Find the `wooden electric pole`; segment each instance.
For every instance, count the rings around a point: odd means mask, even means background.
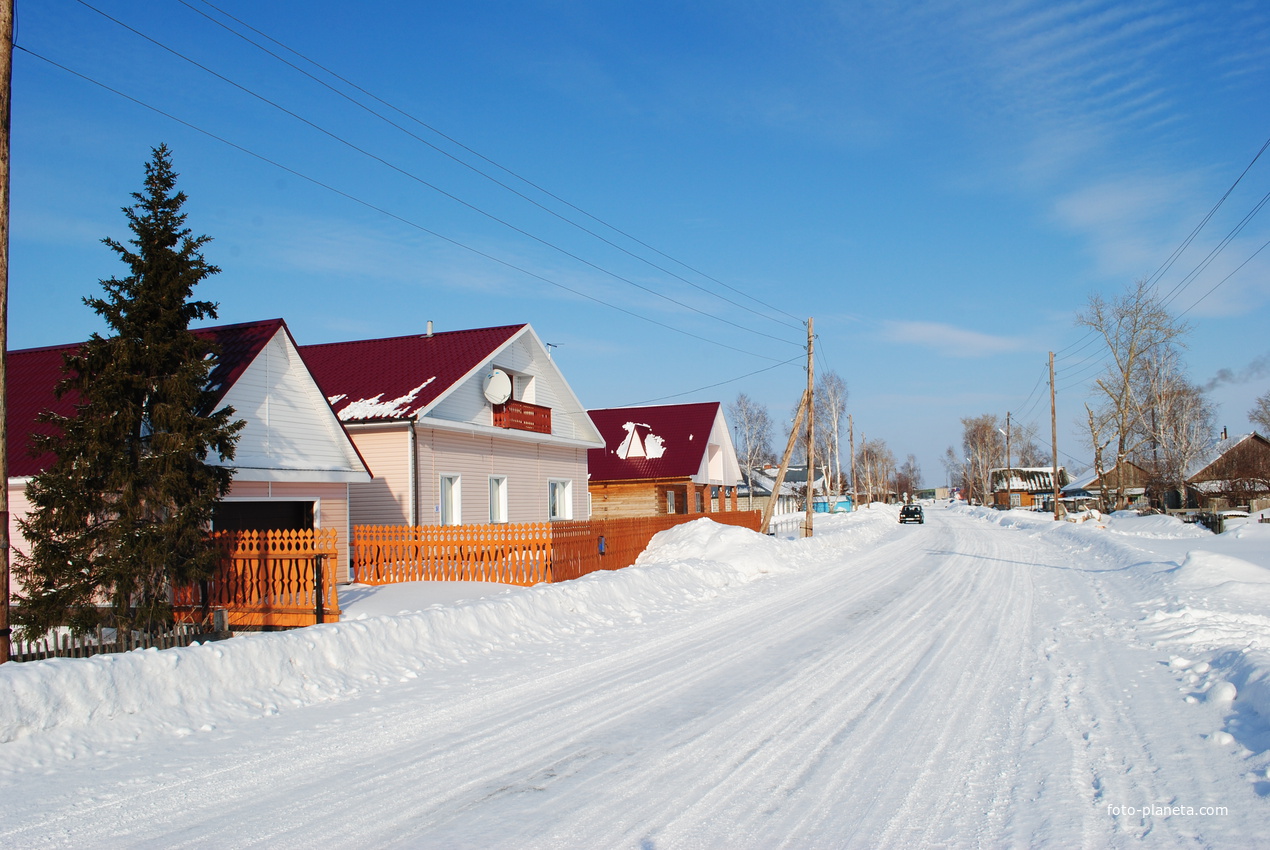
[[[851,495],[852,511],[856,511],[857,501],[855,466],[856,460],[855,456],[854,445],[853,417],[850,413],[848,416],[849,432],[849,446],[851,454],[850,460],[851,482]]]
[[[815,470],[814,399],[814,343],[813,318],[809,318],[807,324],[807,387],[806,391],[807,405],[807,470],[806,505],[803,537],[813,537],[814,488]]]
[[[0,489],[0,664],[10,661],[9,575],[10,563],[7,433],[7,319],[9,244],[10,149],[12,58],[14,0],[0,0],[0,478],[5,486]]]
[[[1007,462],[1006,466],[1007,502],[1005,507],[1006,511],[1012,509],[1012,462],[1010,446],[1011,414],[1008,410],[1007,414],[1006,429],[1005,435],[1006,439]]]
[[[790,458],[795,444],[800,434],[800,428],[808,401],[806,392],[803,393],[790,433],[789,439],[778,470],[777,476],[773,484],[768,503],[764,510],[760,530],[762,534],[767,534],[772,516],[777,505],[780,493],[787,471]]]
[[[1049,368],[1051,407],[1052,455],[1052,476],[1054,520],[1060,520],[1060,484],[1058,478],[1057,446],[1056,406],[1054,371],[1054,354],[1051,350],[1049,354]]]

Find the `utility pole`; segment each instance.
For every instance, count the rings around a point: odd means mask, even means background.
[[[813,533],[815,449],[814,430],[814,319],[809,317],[807,324],[808,333],[807,350],[807,388],[806,392],[807,404],[807,480],[804,537],[812,537]]]
[[[808,400],[806,392],[804,392],[795,417],[787,444],[772,490],[767,506],[765,507],[760,528],[760,533],[767,534],[772,516],[776,507],[795,443],[798,438],[803,416],[807,408]]]
[[[857,508],[857,495],[856,488],[855,465],[856,461],[854,447],[853,417],[850,413],[848,416],[849,432],[849,448],[851,453],[850,460],[851,490],[851,500],[853,513]]]
[[[12,77],[12,55],[14,0],[0,0],[0,477],[4,486],[0,490],[0,663],[9,662],[11,647],[9,613],[9,577],[10,561],[7,436],[7,319],[9,250],[10,144]]]
[[[1054,352],[1050,351],[1049,356],[1049,367],[1051,406],[1052,454],[1052,470],[1053,508],[1055,521],[1060,520],[1060,487],[1058,477],[1056,412],[1054,369]]]
[[[1007,499],[1006,510],[1012,509],[1012,462],[1010,444],[1011,414],[1008,410],[1007,415],[1006,430],[1005,434],[1006,438],[1007,462],[1006,469]]]

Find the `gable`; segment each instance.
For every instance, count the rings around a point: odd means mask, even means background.
[[[292,339],[283,326],[259,351],[224,394],[223,403],[234,408],[236,418],[246,422],[240,434],[234,460],[225,464],[234,468],[236,480],[277,481],[366,482],[371,477],[344,430],[312,378]]]
[[[77,344],[8,351],[6,419],[9,471],[10,477],[28,477],[38,474],[54,462],[53,454],[31,455],[32,434],[53,434],[55,429],[36,421],[46,410],[65,417],[73,416],[80,398],[72,392],[58,399],[56,389],[63,376],[64,358],[77,352]],[[212,409],[221,405],[224,396],[266,343],[286,326],[280,318],[263,321],[196,329],[191,332],[216,346],[219,351],[217,364],[209,376],[208,388],[213,394]]]
[[[529,324],[502,327],[303,347],[299,349],[321,388],[342,422],[353,424],[409,420],[436,427],[494,429],[493,409],[483,394],[484,380],[493,368],[504,370],[513,380],[513,399],[551,410],[551,434],[498,428],[496,433],[510,438],[540,441],[563,440],[589,447],[600,445],[601,438],[566,380]]]
[[[1188,482],[1220,481],[1239,478],[1270,478],[1270,441],[1255,432],[1216,444],[1204,467],[1187,478]]]
[[[605,447],[588,451],[588,465],[592,481],[613,481],[670,478],[690,478],[699,483],[721,483],[732,486],[740,479],[740,472],[733,445],[718,401],[706,403],[605,409],[588,411],[605,442]]]

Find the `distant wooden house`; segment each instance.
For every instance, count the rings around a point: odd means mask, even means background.
[[[535,331],[527,324],[433,333],[429,322],[428,332],[406,336],[304,346],[300,350],[327,398],[375,476],[373,481],[350,487],[350,507],[353,524],[409,526],[539,522],[587,517],[587,452],[604,442]]]
[[[1024,508],[1049,511],[1053,508],[1054,472],[1052,467],[1035,467],[1025,468],[1015,467],[991,469],[989,473],[992,492],[992,506],[999,508]],[[1058,467],[1058,486],[1060,490],[1071,482],[1065,467]]]
[[[234,460],[225,463],[234,469],[232,488],[213,516],[214,529],[297,529],[330,528],[338,531],[341,577],[347,572],[349,536],[348,488],[372,480],[369,471],[310,374],[283,320],[274,320],[205,328],[193,332],[219,349],[219,359],[208,380],[214,394],[213,409],[229,405],[246,424],[239,437]],[[31,436],[51,431],[36,419],[44,410],[71,417],[79,400],[74,394],[58,398],[54,391],[61,379],[63,360],[77,345],[9,351],[7,425],[9,468],[10,541],[20,550],[28,549],[16,521],[31,510],[25,493],[28,482],[55,460],[51,454],[33,455]]]
[[[1253,432],[1218,442],[1195,464],[1187,477],[1188,507],[1211,511],[1252,506],[1270,498],[1270,441],[1256,432]]]
[[[724,510],[737,510],[737,485],[742,475],[720,402],[605,409],[588,411],[605,444],[601,447],[588,452],[589,482],[592,515],[599,519],[638,516],[654,516],[711,511],[711,488],[718,488],[718,502]]]
[[[1095,507],[1102,503],[1102,495],[1105,491],[1108,506],[1114,508],[1120,483],[1123,478],[1126,503],[1123,507],[1144,506],[1149,505],[1148,490],[1154,480],[1151,473],[1139,465],[1127,459],[1111,469],[1105,471],[1100,478],[1093,469],[1087,471],[1072,482],[1074,486],[1066,491],[1064,496],[1072,500],[1071,508]]]

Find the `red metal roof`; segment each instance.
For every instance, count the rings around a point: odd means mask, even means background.
[[[588,449],[588,467],[591,481],[609,481],[688,477],[698,474],[721,403],[719,402],[605,409],[587,411],[605,441],[604,449]],[[627,447],[625,459],[620,452],[630,436],[634,445]]]
[[[63,416],[72,416],[79,399],[76,393],[68,393],[58,400],[54,390],[61,379],[64,357],[75,352],[81,343],[12,351],[7,354],[7,443],[9,476],[22,477],[38,474],[52,462],[53,456],[47,453],[34,457],[30,455],[32,433],[53,433],[51,428],[36,421],[41,412],[50,411]],[[215,394],[213,407],[221,400],[264,346],[285,324],[280,318],[265,321],[196,329],[192,332],[219,345],[220,351],[219,362],[209,377],[209,387]]]
[[[318,385],[342,421],[388,421],[413,417],[457,382],[492,356],[495,351],[527,326],[517,325],[388,338],[302,346],[300,351]]]

